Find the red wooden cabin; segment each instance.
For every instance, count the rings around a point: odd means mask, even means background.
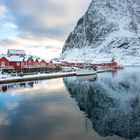
[[[23,68],[24,64],[23,59],[22,57],[14,56],[10,56],[12,57],[7,57],[9,62],[9,66],[14,67],[14,69],[18,70]]]
[[[108,67],[117,67],[118,65],[118,64],[113,58],[113,60],[109,62],[105,61],[107,62],[98,62],[95,64],[90,64],[97,67],[101,66]]]
[[[7,58],[3,56],[3,57],[0,58],[0,67],[8,67],[9,66],[9,62]]]
[[[40,64],[39,60],[37,58],[35,61],[34,59],[34,64],[32,65],[36,66],[39,66]]]
[[[41,62],[39,63],[41,66],[45,66],[46,67],[47,66],[47,62],[43,59],[39,61]]]
[[[26,59],[25,62],[26,64],[25,65],[30,67],[34,66],[34,61],[32,57],[30,57]]]

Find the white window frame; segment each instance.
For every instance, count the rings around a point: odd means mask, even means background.
[[[17,66],[20,66],[20,62],[17,62]]]
[[[5,66],[5,62],[1,62],[1,66]]]

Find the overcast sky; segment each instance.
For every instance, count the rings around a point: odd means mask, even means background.
[[[8,48],[17,49],[22,49],[26,50],[27,53],[31,53],[47,59],[58,57],[61,52],[63,45],[69,34],[74,28],[75,27],[78,20],[81,16],[83,16],[89,5],[91,1],[92,0],[0,0],[0,53],[6,53],[6,52]]]

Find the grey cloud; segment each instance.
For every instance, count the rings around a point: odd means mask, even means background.
[[[83,15],[87,8],[91,0],[73,0],[69,1],[61,0],[26,0],[22,1],[16,0],[6,0],[4,3],[8,8],[11,13],[15,18],[17,24],[21,32],[29,32],[37,36],[45,36],[59,39],[64,41],[69,33],[73,29],[76,24],[77,20]]]
[[[0,2],[0,20],[4,18],[6,16],[7,10],[5,6],[1,3],[1,0]]]
[[[4,39],[0,41],[0,48],[1,46],[4,47],[2,46],[6,47],[13,46],[13,45],[17,45],[20,44],[16,41],[11,39]]]
[[[59,46],[45,46],[44,48],[48,50],[48,49],[52,50],[56,50],[57,51],[63,49]]]
[[[2,47],[4,46],[6,48],[8,48],[21,47],[26,48],[41,48],[50,49],[61,50],[63,45],[63,42],[62,42],[55,40],[44,37],[41,37],[33,36],[29,34],[22,34],[20,35],[19,35],[15,37],[4,39],[0,40],[0,47],[4,48]]]

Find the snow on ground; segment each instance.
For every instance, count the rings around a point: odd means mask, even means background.
[[[93,43],[93,45],[81,48],[76,47],[71,49],[66,50],[61,56],[60,59],[63,59],[67,61],[78,62],[86,62],[84,61],[95,63],[101,61],[111,61],[113,57],[120,65],[140,65],[140,46],[134,45],[135,39],[139,36],[134,33],[129,32],[125,30],[119,30],[121,31],[114,32],[107,37],[105,39],[100,46],[95,47]],[[123,44],[124,41],[125,43],[125,36],[127,36],[130,40],[129,44],[131,45],[127,48],[123,47],[118,48],[115,46],[119,46],[119,44]],[[110,43],[113,42],[113,44]],[[121,38],[124,37],[123,39]]]
[[[113,48],[109,51],[111,52],[104,51],[104,47],[97,48],[93,49],[89,47],[81,49],[76,48],[72,49],[69,50],[62,54],[61,58],[59,59],[64,59],[65,61],[80,62],[88,62],[95,63],[101,61],[111,61],[113,57],[120,65],[140,65],[140,47],[138,46],[134,46],[136,47],[129,48],[128,50]],[[134,51],[137,50],[137,52]],[[137,53],[137,55],[134,54]],[[139,50],[139,54],[138,52]]]
[[[0,74],[0,79],[11,78],[12,76],[8,74]]]
[[[14,80],[22,79],[33,78],[42,77],[46,77],[50,78],[56,76],[62,76],[70,74],[74,74],[76,72],[62,72],[64,73],[60,72],[56,72],[58,73],[48,73],[50,74],[41,73],[34,75],[28,75],[21,77],[22,76],[17,76],[13,77],[13,76],[7,74],[5,75],[0,74],[0,81]]]

